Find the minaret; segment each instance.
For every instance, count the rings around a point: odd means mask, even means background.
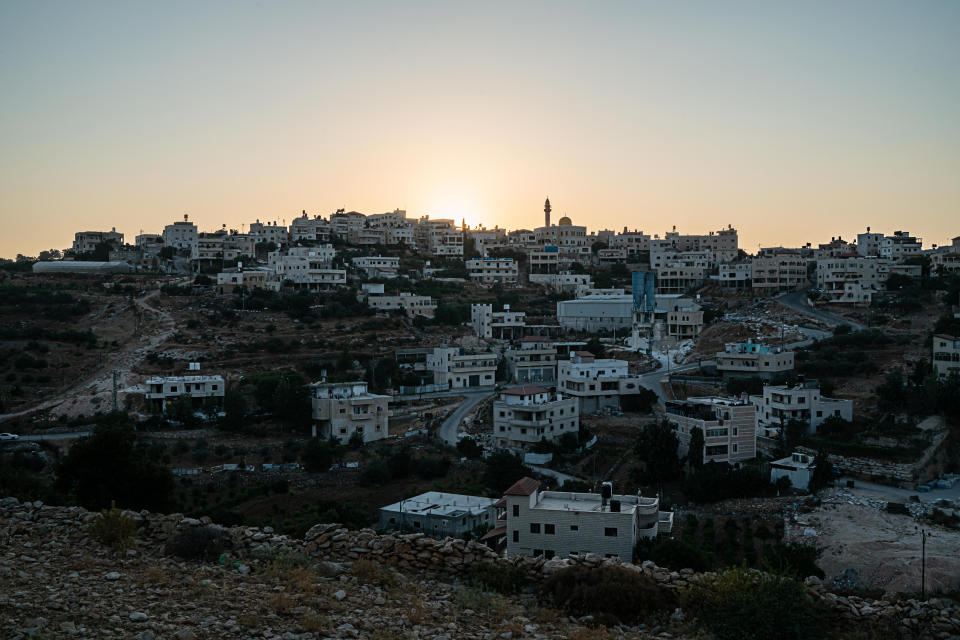
[[[550,219],[551,207],[550,202],[548,197],[545,201],[544,209],[545,217],[545,226],[550,228]]]

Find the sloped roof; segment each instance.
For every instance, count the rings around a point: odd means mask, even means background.
[[[513,496],[527,496],[531,495],[539,489],[540,485],[539,481],[529,477],[524,477],[516,482],[506,490],[504,495]]]

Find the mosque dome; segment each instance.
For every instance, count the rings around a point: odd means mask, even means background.
[[[558,223],[559,226],[571,226],[572,224],[571,220],[568,216],[565,216],[561,217]]]

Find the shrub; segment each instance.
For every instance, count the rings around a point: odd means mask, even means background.
[[[632,624],[649,614],[671,610],[675,605],[675,597],[671,592],[658,586],[653,579],[640,573],[615,567],[571,567],[546,578],[537,594],[541,602],[564,610],[575,615],[596,615],[600,614],[617,618],[621,623]]]
[[[232,546],[230,539],[225,530],[219,527],[208,526],[190,527],[182,530],[172,539],[167,543],[166,552],[187,560],[213,561]]]
[[[527,585],[527,576],[524,570],[509,564],[499,563],[482,563],[470,569],[467,576],[467,581],[478,587],[506,594],[513,594],[518,593]]]
[[[659,566],[675,570],[690,568],[696,571],[710,571],[714,566],[713,554],[704,550],[691,541],[684,539],[658,538],[657,539],[641,541],[636,548],[636,559],[640,561],[649,559]]]
[[[718,640],[757,640],[769,638],[803,639],[823,636],[822,614],[808,597],[802,584],[795,580],[740,568],[732,568],[712,578],[707,578],[680,592],[680,601],[683,609]]]
[[[133,546],[136,529],[136,520],[131,516],[125,515],[122,510],[117,508],[113,502],[110,509],[103,509],[99,518],[93,521],[90,526],[90,534],[102,544],[118,550],[125,550]]]
[[[378,565],[376,562],[366,558],[360,558],[354,562],[351,568],[351,573],[355,576],[362,582],[371,583],[376,583],[385,586],[392,586],[396,584],[397,580],[396,575],[391,571]]]

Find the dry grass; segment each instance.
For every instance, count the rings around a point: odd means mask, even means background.
[[[166,572],[162,567],[154,565],[147,568],[145,576],[147,581],[152,584],[159,584],[161,585],[169,583],[169,578]]]
[[[294,603],[292,598],[287,594],[283,592],[275,592],[267,599],[267,606],[272,612],[278,615],[288,615],[292,610]]]
[[[74,570],[81,571],[90,571],[95,569],[98,565],[98,558],[90,553],[84,553],[81,557],[74,559],[71,565]]]
[[[286,578],[288,584],[295,590],[305,593],[315,593],[317,590],[317,578],[316,574],[313,570],[305,568],[295,568],[288,571]]]
[[[423,598],[419,595],[413,595],[410,599],[408,607],[407,616],[408,621],[413,625],[419,625],[424,623],[427,618],[427,612]]]
[[[602,625],[595,628],[579,628],[572,631],[568,636],[569,640],[612,640],[617,637],[615,634],[609,631]]]
[[[389,569],[382,567],[370,559],[362,558],[354,562],[351,568],[351,573],[358,578],[361,582],[374,583],[389,587],[397,584],[397,578],[395,573]]]
[[[300,621],[300,624],[304,631],[311,632],[321,632],[326,629],[328,621],[325,615],[318,613],[311,613],[303,616]]]
[[[249,629],[256,629],[258,626],[258,616],[254,614],[248,614],[250,613],[241,615],[237,618],[237,623],[242,627]]]

